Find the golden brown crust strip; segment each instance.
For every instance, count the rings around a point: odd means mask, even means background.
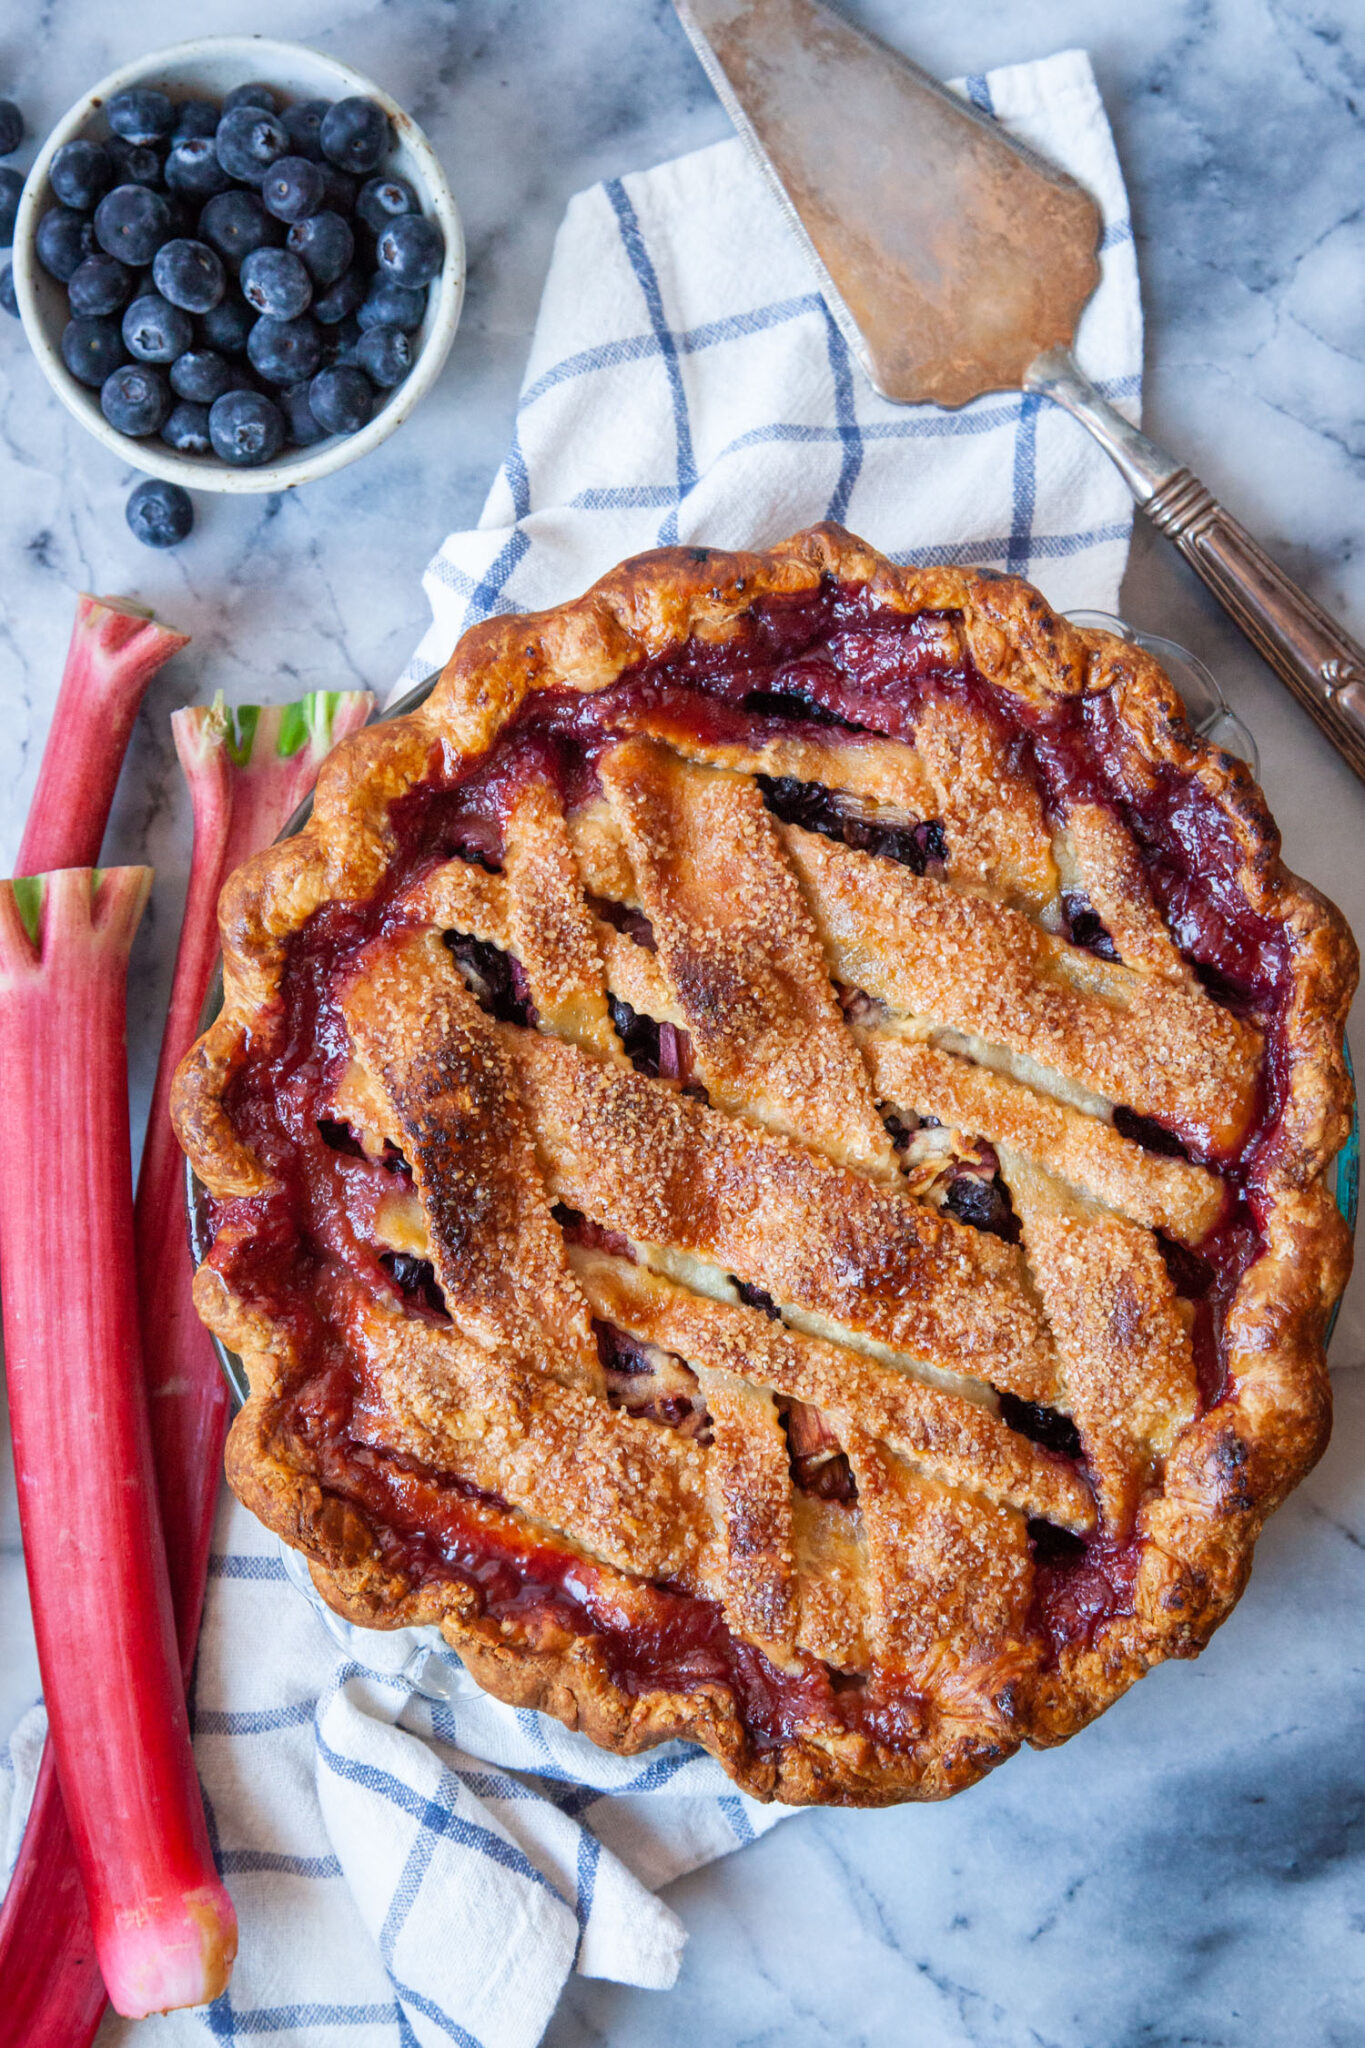
[[[550,1189],[558,1199],[634,1239],[694,1253],[772,1294],[944,1369],[991,1380],[1031,1400],[1047,1400],[1056,1384],[1051,1342],[1023,1285],[1018,1251],[771,1133],[764,1133],[637,1075],[602,1065],[561,1043],[505,1025],[502,1029]]]

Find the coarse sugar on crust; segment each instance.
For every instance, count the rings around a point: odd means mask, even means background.
[[[1196,1654],[1242,1592],[1260,1525],[1321,1454],[1331,1421],[1322,1332],[1349,1271],[1350,1242],[1324,1178],[1351,1119],[1343,1036],[1357,953],[1337,910],[1282,865],[1277,829],[1246,766],[1191,733],[1169,680],[1145,651],[1060,618],[1028,584],[974,570],[902,568],[827,524],[760,554],[669,548],[625,562],[573,603],[472,628],[420,709],[352,736],[324,765],[308,826],[245,864],[223,890],[224,1008],[179,1069],[172,1112],[217,1226],[195,1289],[201,1316],[245,1361],[252,1392],[229,1437],[228,1478],[259,1518],[305,1554],[324,1598],[361,1626],[438,1625],[484,1687],[628,1754],[674,1736],[701,1742],[756,1797],[870,1806],[958,1791],[1022,1745],[1064,1741],[1158,1660]],[[421,824],[521,745],[542,705],[567,760],[577,699],[616,707],[585,780],[534,773],[459,812],[458,845]]]

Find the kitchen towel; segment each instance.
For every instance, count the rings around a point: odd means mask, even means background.
[[[619,1760],[544,1718],[487,1700],[432,1638],[357,1631],[322,1613],[292,1558],[241,1508],[223,1506],[193,1697],[196,1749],[219,1857],[240,1914],[242,1948],[230,1991],[209,2010],[132,2025],[107,2018],[101,2048],[266,2039],[282,2048],[534,2048],[571,1970],[653,1988],[673,1982],[686,1936],[657,1888],[770,1828],[783,1814],[743,1798],[703,1752],[678,1744]],[[438,669],[465,627],[490,614],[560,601],[626,554],[664,541],[762,545],[818,518],[838,518],[899,559],[992,564],[1032,577],[1060,607],[1113,608],[1130,535],[1129,495],[1094,443],[1060,412],[1015,393],[986,398],[956,413],[891,407],[872,392],[816,293],[806,260],[737,140],[575,197],[557,239],[510,451],[477,530],[451,536],[426,575],[434,618],[403,685]],[[1084,181],[1104,209],[1103,279],[1080,328],[1079,358],[1106,394],[1136,417],[1141,339],[1135,258],[1121,177],[1088,59],[1075,52],[966,81],[970,98]],[[42,1740],[41,1709],[18,1730],[0,1776],[0,1846],[13,1861]]]

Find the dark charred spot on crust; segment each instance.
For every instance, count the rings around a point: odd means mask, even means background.
[[[1253,1505],[1249,1469],[1250,1453],[1247,1445],[1233,1431],[1229,1430],[1219,1436],[1210,1451],[1210,1461],[1220,1487],[1220,1496],[1216,1504],[1220,1513],[1244,1512]]]
[[[1081,1459],[1082,1445],[1074,1420],[1057,1409],[1025,1401],[1006,1391],[999,1391],[1001,1417],[1008,1427],[1044,1448],[1071,1459]]]

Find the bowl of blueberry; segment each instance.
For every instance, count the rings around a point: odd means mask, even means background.
[[[85,426],[123,459],[180,492],[139,486],[153,530],[159,518],[170,544],[183,490],[272,492],[325,476],[371,451],[401,424],[438,375],[457,326],[465,283],[461,219],[438,159],[416,124],[379,88],[337,60],[294,44],[241,35],[189,42],[123,67],[91,90],[55,128],[27,176],[14,229],[14,289],[25,330],[54,391]]]

